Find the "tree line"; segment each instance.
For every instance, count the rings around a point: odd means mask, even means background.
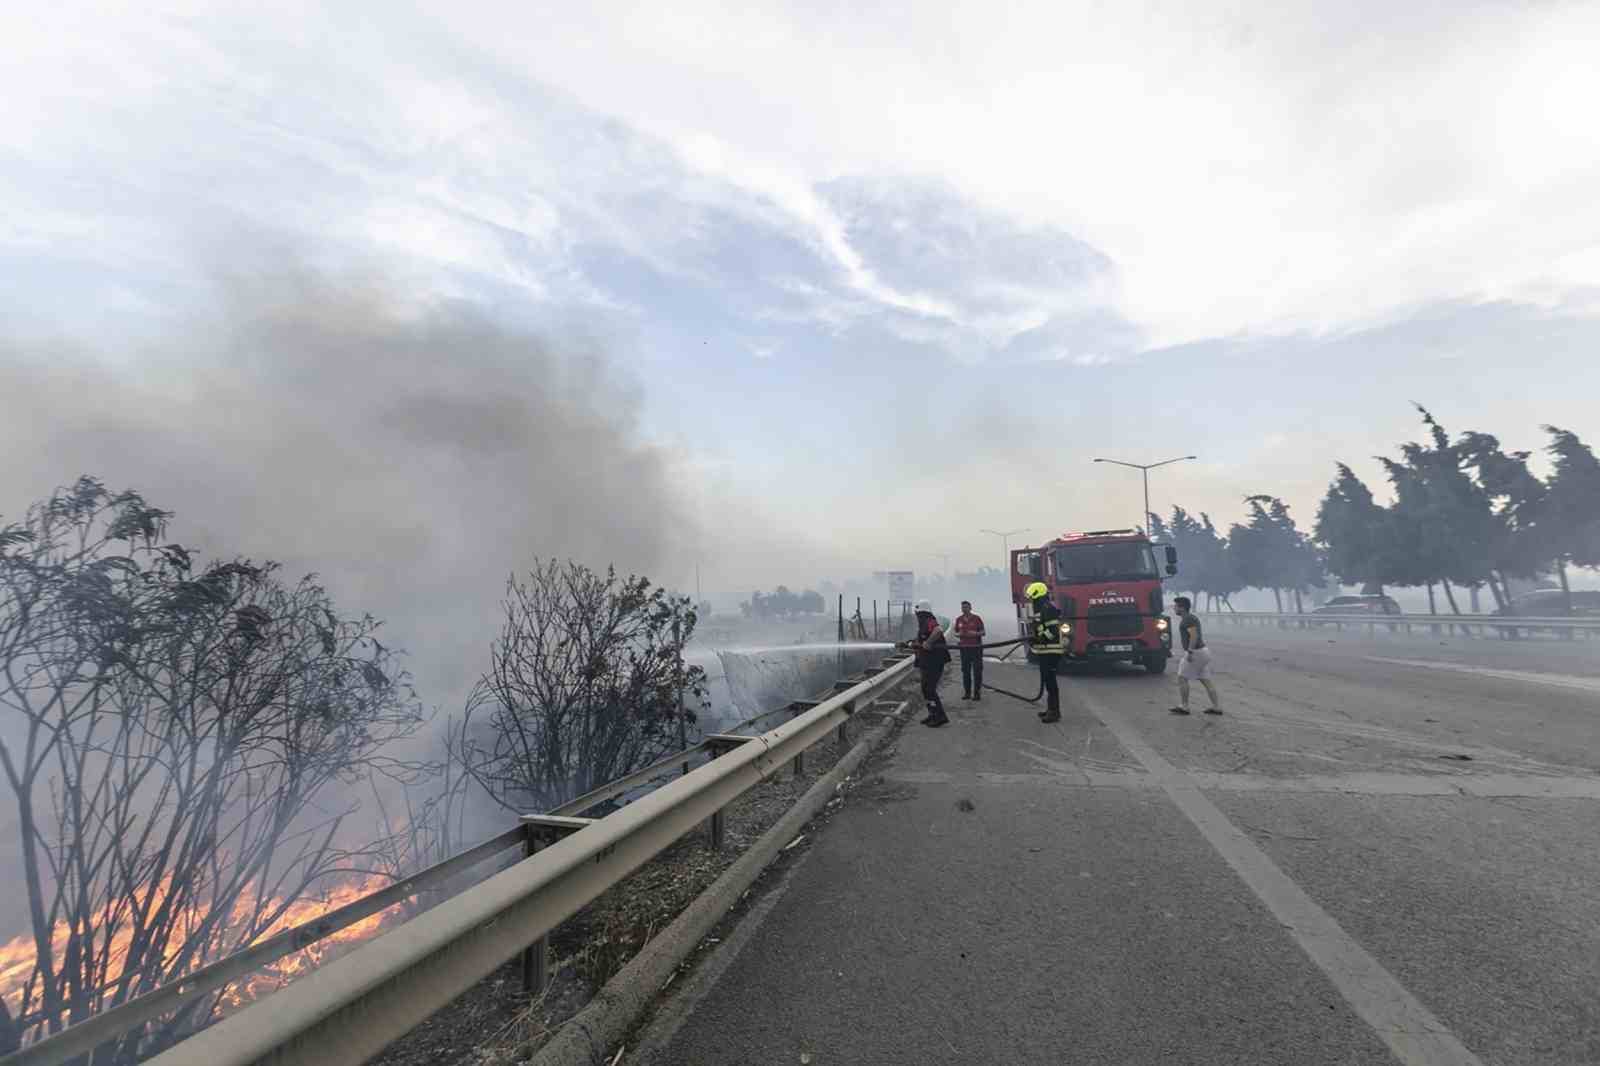
[[[1229,596],[1244,588],[1271,589],[1282,612],[1287,600],[1302,612],[1307,593],[1328,587],[1330,577],[1374,595],[1393,587],[1425,588],[1431,612],[1437,613],[1440,592],[1451,613],[1462,614],[1457,590],[1487,590],[1497,608],[1512,613],[1511,581],[1554,576],[1570,597],[1569,568],[1600,566],[1600,464],[1589,445],[1570,430],[1545,425],[1549,471],[1541,477],[1530,468],[1531,451],[1507,451],[1494,435],[1473,430],[1453,437],[1427,409],[1418,406],[1426,439],[1400,445],[1397,457],[1378,456],[1393,498],[1383,504],[1347,463],[1340,461],[1310,530],[1302,530],[1281,498],[1265,494],[1246,497],[1247,516],[1222,532],[1207,515],[1175,507],[1169,520],[1149,515],[1151,534],[1176,546],[1182,571],[1173,584],[1206,599],[1208,605],[1230,607]]]
[[[750,599],[740,604],[740,611],[744,617],[759,620],[786,619],[795,617],[820,615],[826,611],[827,606],[822,594],[814,590],[807,590],[797,593],[782,585],[778,585],[771,593],[764,593],[758,590],[752,593]]]

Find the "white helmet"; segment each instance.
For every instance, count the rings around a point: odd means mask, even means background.
[[[931,601],[925,599],[917,601],[914,605],[914,612],[919,613],[934,613]]]

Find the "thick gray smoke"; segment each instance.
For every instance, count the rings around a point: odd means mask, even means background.
[[[176,320],[160,341],[133,349],[67,353],[0,346],[0,514],[9,521],[53,488],[87,472],[176,512],[174,538],[206,553],[280,559],[293,572],[316,571],[347,611],[368,611],[387,620],[392,641],[408,649],[421,694],[427,702],[451,705],[484,667],[498,620],[498,597],[508,571],[553,554],[653,575],[690,533],[668,455],[635,435],[640,400],[596,351],[510,331],[469,306],[416,305],[393,285],[347,285],[305,272],[221,279],[214,308]]]

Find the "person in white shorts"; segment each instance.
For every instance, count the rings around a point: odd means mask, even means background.
[[[1198,680],[1204,687],[1212,703],[1205,713],[1213,715],[1221,715],[1220,701],[1211,676],[1212,657],[1204,639],[1200,621],[1191,608],[1189,597],[1178,596],[1173,600],[1183,652],[1178,671],[1178,684],[1180,704],[1169,709],[1173,714],[1190,715],[1190,681]]]

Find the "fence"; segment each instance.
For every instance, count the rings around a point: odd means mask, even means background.
[[[517,848],[523,859],[174,1046],[151,1061],[171,1066],[224,1066],[231,1063],[360,1063],[464,992],[508,959],[522,953],[525,983],[536,989],[543,980],[545,935],[700,823],[708,823],[712,846],[722,847],[724,806],[792,762],[798,772],[807,749],[837,730],[841,741],[857,705],[875,699],[908,677],[912,663],[907,657],[891,657],[860,677],[836,681],[833,697],[799,701],[739,724],[743,727],[786,712],[792,720],[760,734],[720,733],[541,815],[524,816],[522,824],[435,866],[260,943],[1,1058],[0,1066],[62,1066],[151,1021],[191,1007],[240,978],[360,920],[420,894],[440,889],[471,869]],[[673,774],[677,779],[602,818],[582,814]]]
[[[839,597],[839,631],[841,640],[880,641],[905,639],[908,635],[913,606],[910,601],[884,601],[880,617],[879,601],[875,599],[870,602],[871,618],[864,614],[864,598],[856,597],[854,614],[846,615],[844,600],[842,593]]]
[[[1380,631],[1412,634],[1417,627],[1426,626],[1430,634],[1457,632],[1469,636],[1494,636],[1504,639],[1519,639],[1525,634],[1549,633],[1570,640],[1581,634],[1588,640],[1600,633],[1600,618],[1567,617],[1561,618],[1467,614],[1457,615],[1417,614],[1365,614],[1246,612],[1209,612],[1203,616],[1208,624],[1220,622],[1248,625],[1275,625],[1279,628],[1312,629],[1332,628],[1341,632],[1347,627],[1366,630],[1375,635]]]

